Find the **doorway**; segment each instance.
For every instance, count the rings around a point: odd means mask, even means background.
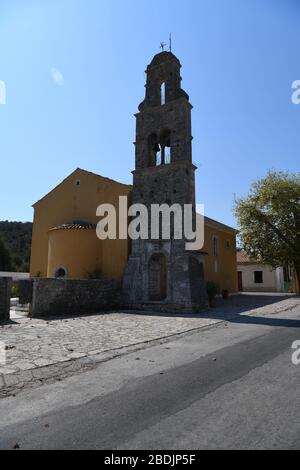
[[[149,261],[148,272],[148,278],[149,300],[154,301],[161,301],[166,299],[167,295],[167,260],[165,254],[157,253],[152,255]]]

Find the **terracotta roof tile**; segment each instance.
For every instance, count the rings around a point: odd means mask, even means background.
[[[59,226],[55,227],[49,230],[72,230],[70,229],[81,230],[96,229],[96,224],[82,221],[73,221],[75,222],[63,224]]]
[[[237,263],[250,263],[259,262],[253,258],[251,258],[244,250],[240,250],[238,251],[237,252]]]

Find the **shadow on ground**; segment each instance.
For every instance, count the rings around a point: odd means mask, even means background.
[[[147,311],[148,312],[130,311],[126,311],[126,313],[132,313],[136,315],[145,315],[161,317],[197,318],[203,318],[215,320],[224,320],[232,323],[251,324],[285,327],[300,327],[300,320],[292,320],[279,318],[275,318],[251,315],[251,311],[260,308],[273,305],[275,314],[279,303],[286,300],[293,299],[300,299],[300,297],[290,294],[254,293],[241,294],[230,296],[227,300],[217,299],[215,308],[208,309],[207,311],[196,313],[186,313],[182,314],[178,313],[167,313]],[[271,309],[269,316],[273,313]],[[246,312],[250,313],[248,316]]]
[[[10,319],[8,320],[4,320],[0,321],[0,327],[3,326],[7,326],[18,325],[18,322],[14,320]]]
[[[283,327],[300,327],[300,320],[292,320],[269,316],[273,313],[272,308],[267,317],[251,315],[252,310],[268,306],[274,306],[274,314],[279,307],[279,303],[290,299],[300,299],[300,297],[290,294],[260,293],[240,293],[242,294],[232,295],[226,300],[219,298],[216,303],[216,308],[212,308],[198,313],[179,313],[165,312],[149,311],[127,310],[98,312],[99,315],[110,314],[108,313],[148,316],[180,318],[199,318],[215,320],[224,320],[232,323],[253,324]],[[75,314],[36,317],[34,318],[46,321],[65,320],[71,320],[80,317],[86,317],[98,315],[96,313],[89,313],[81,315]],[[245,314],[249,311],[249,315]],[[287,310],[290,308],[287,305]]]

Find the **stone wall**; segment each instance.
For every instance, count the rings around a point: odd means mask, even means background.
[[[31,308],[31,316],[61,315],[68,314],[72,315],[92,313],[116,309],[121,307],[121,285],[119,281],[103,280],[71,280],[37,278],[33,280],[33,292]]]
[[[0,279],[0,322],[9,320],[10,316],[10,302],[12,283],[12,278],[4,277]]]
[[[20,280],[17,282],[17,286],[19,291],[19,303],[22,305],[27,304],[32,302],[33,288],[33,279],[27,279],[25,280]]]

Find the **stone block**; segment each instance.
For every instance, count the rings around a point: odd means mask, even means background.
[[[33,292],[31,308],[31,313],[32,317],[50,315],[80,315],[91,313],[95,313],[120,308],[121,304],[121,282],[101,279],[93,280],[50,279],[42,278],[35,278],[33,284]]]

